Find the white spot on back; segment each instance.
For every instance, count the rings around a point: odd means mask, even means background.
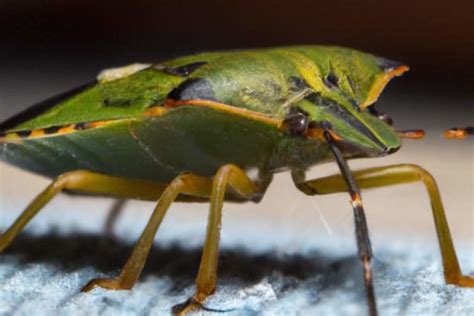
[[[120,79],[131,75],[137,72],[147,68],[151,66],[151,64],[145,64],[135,63],[126,66],[115,68],[106,69],[101,71],[97,76],[97,80],[102,83],[108,82]]]

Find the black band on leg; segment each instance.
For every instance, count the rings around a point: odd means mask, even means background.
[[[351,198],[351,203],[353,208],[354,214],[355,227],[358,250],[364,272],[364,280],[367,294],[369,313],[372,316],[377,315],[377,311],[374,291],[372,277],[371,266],[372,250],[367,223],[359,189],[352,173],[340,150],[329,132],[325,130],[324,136],[335,158],[342,175],[347,184]]]

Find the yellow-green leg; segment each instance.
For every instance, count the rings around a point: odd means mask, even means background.
[[[157,200],[160,196],[166,186],[145,181],[132,180],[108,176],[83,170],[79,170],[66,173],[60,176],[33,200],[30,204],[14,223],[0,238],[0,252],[4,250],[23,229],[34,216],[53,198],[59,193],[64,190],[77,191],[84,193],[102,195],[110,195],[125,198],[137,198],[147,200]]]
[[[96,287],[100,287],[108,289],[120,290],[132,288],[138,279],[143,269],[157,231],[172,202],[174,202],[179,194],[199,196],[207,196],[211,194],[212,183],[211,179],[190,174],[182,174],[175,178],[166,188],[162,194],[156,207],[149,221],[134,248],[129,258],[118,277],[102,279],[93,279],[81,290],[88,291]]]
[[[97,286],[109,289],[130,289],[136,282],[143,268],[153,242],[154,237],[171,203],[177,200],[187,202],[203,202],[210,198],[211,202],[206,240],[196,282],[196,293],[188,303],[181,306],[179,313],[183,315],[187,312],[199,308],[206,298],[214,292],[216,285],[220,230],[223,201],[241,202],[245,200],[253,200],[258,201],[271,180],[264,181],[259,185],[255,184],[241,169],[233,165],[226,165],[221,167],[212,179],[190,174],[184,174],[180,175],[167,185],[153,183],[145,181],[124,179],[81,170],[71,172],[61,175],[49,186],[35,198],[15,222],[0,239],[0,251],[6,248],[36,214],[55,196],[63,190],[98,195],[108,195],[123,198],[129,198],[147,200],[160,200],[127,262],[118,277],[107,279],[93,279],[82,290],[87,291]],[[233,192],[226,192],[228,185],[232,188]]]
[[[119,199],[115,201],[114,202],[108,213],[104,223],[104,230],[106,235],[110,237],[114,237],[114,229],[117,222],[119,218],[123,211],[127,201],[126,199]]]
[[[211,201],[208,222],[206,239],[196,281],[196,291],[192,298],[183,304],[178,305],[173,308],[174,313],[182,315],[200,308],[202,304],[208,296],[214,293],[217,279],[217,271],[222,210],[225,192],[228,186],[241,196],[251,200],[256,197],[261,190],[247,176],[242,170],[233,165],[225,165],[219,169],[213,180],[212,186]]]
[[[362,189],[374,188],[422,181],[427,190],[431,203],[436,230],[443,263],[444,275],[446,283],[466,287],[474,287],[474,278],[462,274],[458,261],[445,213],[440,194],[435,180],[431,174],[419,166],[410,164],[395,165],[366,169],[353,172],[357,184]],[[321,195],[347,191],[348,189],[346,182],[339,174],[318,179],[301,182],[296,184],[300,190],[309,195]]]

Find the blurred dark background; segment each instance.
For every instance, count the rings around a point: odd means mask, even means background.
[[[412,1],[408,0],[388,1],[349,1],[345,0],[321,1],[255,1],[196,1],[146,0],[124,1],[55,0],[45,1],[0,1],[0,114],[1,120],[36,101],[92,79],[100,69],[135,62],[156,62],[167,58],[200,51],[296,44],[332,44],[356,48],[410,64],[412,71],[402,80],[397,80],[389,94],[404,92],[432,94],[432,99],[445,98],[452,100],[452,106],[444,109],[447,113],[473,107],[471,102],[456,102],[459,98],[473,100],[472,78],[474,71],[474,5],[472,0]]]
[[[45,98],[92,80],[101,69],[137,62],[153,62],[199,51],[301,44],[331,44],[356,48],[409,64],[412,71],[389,85],[378,106],[394,118],[396,128],[422,128],[428,130],[428,138],[419,142],[406,141],[402,149],[393,156],[369,160],[351,161],[351,168],[361,168],[408,162],[422,165],[433,173],[441,189],[453,235],[464,271],[472,274],[474,227],[473,207],[474,185],[474,138],[464,141],[444,141],[440,134],[445,128],[474,124],[474,0],[360,0],[268,0],[264,1],[152,0],[117,1],[65,0],[0,0],[0,121]],[[140,282],[149,282],[119,302],[104,292],[96,292],[89,301],[76,296],[79,286],[101,273],[90,267],[73,274],[70,268],[61,271],[61,261],[84,253],[87,258],[79,260],[78,267],[97,258],[111,261],[113,267],[119,267],[144,226],[153,204],[134,202],[117,226],[116,234],[128,244],[120,249],[107,243],[91,246],[95,239],[68,237],[65,242],[53,242],[59,238],[25,239],[7,261],[0,262],[0,283],[19,285],[4,287],[0,302],[7,314],[54,310],[51,314],[68,314],[77,303],[82,314],[93,314],[100,310],[110,314],[136,311],[139,306],[172,306],[178,301],[167,303],[163,286],[172,288],[172,295],[181,295],[181,280],[172,285],[157,272],[157,278],[142,278]],[[355,253],[351,214],[346,195],[307,198],[295,189],[287,173],[278,175],[261,204],[227,205],[222,239],[224,247],[243,246],[254,251],[270,249],[267,260],[240,254],[227,259],[243,269],[256,261],[258,271],[265,271],[265,282],[279,279],[281,263],[273,255],[316,250],[329,258],[341,253],[352,257]],[[441,268],[437,254],[434,227],[429,210],[429,202],[421,184],[363,192],[377,260],[384,272],[376,275],[384,291],[392,291],[381,301],[389,313],[405,314],[424,310],[419,298],[427,297],[425,305],[461,308],[468,301],[466,292],[441,288]],[[48,232],[55,226],[62,232],[89,232],[103,236],[102,224],[111,201],[95,199],[74,199],[62,196],[58,198],[27,227],[28,232]],[[0,167],[0,230],[6,229],[28,202],[48,184],[49,180],[12,168],[2,163]],[[187,247],[201,247],[208,205],[178,205],[167,216],[158,236],[160,246],[169,247],[176,241]],[[326,291],[313,288],[324,311],[341,309],[339,297],[348,298],[344,304],[353,313],[358,296],[333,290],[344,280],[343,289],[353,289],[352,282],[336,269],[320,270],[313,281],[300,283],[311,286],[338,272],[337,283],[327,282]],[[163,266],[191,278],[197,266],[193,263],[181,265],[190,258],[197,258],[197,251],[172,254],[177,263]],[[277,286],[277,296],[297,306],[303,296],[295,295],[296,278],[292,278],[291,285]],[[333,165],[315,167],[309,179],[332,173],[338,169]],[[246,275],[247,270],[228,270],[233,278]],[[395,248],[402,256],[383,256]],[[358,263],[344,264],[340,267],[354,266],[353,271],[359,271]],[[222,293],[237,292],[234,283]],[[152,258],[147,267],[159,267]],[[303,260],[302,270],[312,267]],[[111,251],[124,256],[118,261]],[[448,314],[453,311],[444,309],[437,314]],[[415,304],[407,299],[406,288]],[[115,309],[104,309],[111,303]],[[411,247],[398,247],[404,242]],[[167,253],[160,250],[157,257]]]

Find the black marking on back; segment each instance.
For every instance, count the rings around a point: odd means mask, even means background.
[[[329,73],[326,78],[323,79],[324,84],[329,88],[333,89],[335,88],[339,88],[339,79],[335,74],[331,73]]]
[[[348,96],[345,92],[340,90],[339,83],[339,77],[338,77],[331,71],[324,79],[323,77],[323,82],[328,89],[338,90],[340,94],[342,94],[351,104],[354,108],[355,110],[359,112],[361,110],[359,105],[352,97]],[[349,83],[351,89],[355,96],[359,92],[357,91],[356,86],[352,79],[348,76],[346,76],[347,79]]]
[[[127,99],[108,99],[108,98],[103,100],[103,105],[106,107],[127,107],[131,106],[132,102],[131,100]]]
[[[361,110],[360,106],[359,105],[355,100],[349,97],[347,97],[348,101],[349,101],[356,111],[360,112]]]
[[[52,126],[50,127],[44,128],[44,133],[48,135],[57,133],[61,127],[62,126]]]
[[[377,57],[376,60],[377,65],[385,72],[388,72],[403,65],[403,63],[395,61],[381,57]]]
[[[49,136],[57,134],[69,133],[71,132],[69,129],[65,131],[61,131],[61,129],[66,128],[71,128],[76,131],[81,131],[95,128],[99,125],[95,125],[98,121],[94,122],[83,122],[72,124],[49,126],[49,127],[30,130],[22,130],[11,132],[12,133],[6,132],[0,132],[0,138],[5,137],[10,134],[13,134],[21,138],[28,138],[35,135],[31,135],[36,131],[40,131],[44,132],[39,137]]]
[[[209,63],[207,62],[196,62],[192,63],[177,67],[166,67],[160,68],[160,66],[154,67],[165,72],[171,75],[179,76],[181,77],[185,77],[189,75],[199,68]]]
[[[80,123],[76,123],[74,126],[75,129],[78,130],[82,130],[86,129],[90,127],[90,124],[86,122],[82,122]]]
[[[32,130],[22,130],[24,131],[20,131],[16,132],[17,135],[23,138],[25,138],[29,136],[32,132]]]
[[[358,99],[360,99],[360,97],[359,90],[357,85],[354,81],[350,76],[346,75],[347,82],[349,83],[349,86],[352,91],[353,95]],[[357,108],[359,107],[357,104]]]
[[[290,90],[292,90],[294,92],[298,92],[308,88],[310,88],[309,84],[302,78],[295,76],[291,76],[290,78],[289,76]]]
[[[195,99],[208,100],[216,101],[212,87],[209,81],[205,79],[201,78],[195,78],[186,80],[168,94],[168,98],[176,101],[189,100]]]
[[[0,124],[0,131],[5,131],[15,127],[16,126],[27,121],[39,116],[55,106],[60,103],[81,92],[82,92],[96,84],[96,81],[81,86],[56,96],[52,97],[30,107]]]

